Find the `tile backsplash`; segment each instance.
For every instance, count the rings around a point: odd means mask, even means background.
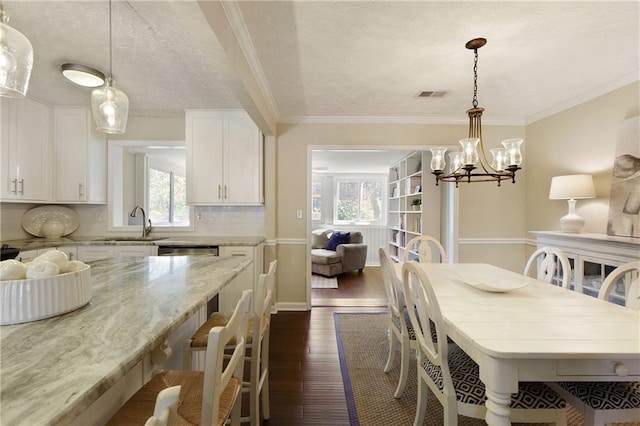
[[[264,207],[259,206],[243,207],[219,206],[221,207],[195,207],[194,218],[194,231],[171,232],[170,236],[251,236],[264,234]],[[78,212],[79,220],[79,228],[72,234],[79,236],[101,236],[108,235],[106,218],[107,214],[107,207],[103,205],[64,205]],[[35,204],[6,203],[0,203],[0,241],[33,237],[22,229],[21,222],[23,214],[30,209],[39,205]],[[156,227],[155,232],[162,234],[162,229]]]

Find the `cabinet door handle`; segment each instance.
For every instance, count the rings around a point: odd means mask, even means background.
[[[12,193],[17,195],[17,179],[13,179],[12,178],[11,183],[13,186],[13,190],[9,191]]]
[[[22,195],[24,195],[24,179],[20,179],[20,189],[19,193]]]
[[[221,185],[218,185],[218,198],[220,199],[222,198],[221,191]]]
[[[228,198],[227,191],[227,185],[224,185],[224,198],[226,199]]]
[[[78,192],[80,198],[84,197],[84,185],[81,183],[79,183]]]

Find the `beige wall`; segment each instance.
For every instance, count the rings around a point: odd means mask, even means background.
[[[586,223],[584,232],[606,233],[612,169],[619,126],[624,119],[638,115],[640,111],[640,82],[624,87],[529,125],[526,127],[527,161],[530,167],[526,184],[526,231],[541,230],[560,230],[559,219],[568,213],[567,201],[561,200],[548,200],[549,186],[552,176],[584,173],[593,175],[597,198],[592,200],[578,200],[576,212],[585,218]]]
[[[278,128],[276,155],[277,161],[276,184],[276,229],[278,244],[279,271],[286,270],[286,275],[279,273],[278,288],[278,302],[305,304],[306,282],[309,271],[306,242],[307,236],[307,220],[296,220],[295,210],[308,211],[308,171],[307,156],[309,146],[334,146],[383,147],[401,149],[426,149],[430,146],[451,145],[457,150],[457,141],[467,135],[467,123],[459,125],[408,124],[281,124]],[[501,189],[492,184],[460,185],[460,238],[525,238],[524,193],[525,175],[518,175],[518,184],[504,183]],[[512,126],[484,126],[483,131],[487,149],[500,145],[500,141],[509,137],[524,137],[524,127]],[[474,253],[473,260],[493,263],[506,267],[512,267],[513,250],[507,260],[498,250],[474,250],[470,247],[460,254]],[[524,255],[515,255],[523,263]],[[461,256],[460,261],[467,261]]]

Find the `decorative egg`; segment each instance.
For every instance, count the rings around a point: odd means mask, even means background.
[[[0,262],[0,280],[4,281],[7,280],[20,280],[26,278],[27,267],[22,263],[16,260],[12,259],[8,259]]]
[[[44,253],[35,258],[33,262],[38,263],[44,261],[48,261],[56,264],[61,271],[66,267],[67,260],[68,262],[68,257],[66,253],[62,251],[55,249],[57,250],[51,250]]]
[[[41,260],[43,261],[35,262],[26,270],[26,278],[42,278],[55,276],[60,273],[60,269],[57,264],[45,260]]]

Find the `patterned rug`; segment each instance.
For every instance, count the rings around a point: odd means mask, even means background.
[[[400,353],[396,355],[395,365],[389,373],[383,372],[388,353],[388,343],[386,335],[386,313],[335,313],[334,316],[340,361],[351,426],[399,425],[411,425],[414,419],[417,395],[417,388],[415,355],[412,354],[406,388],[401,398],[397,399],[393,397],[398,381],[400,369]],[[443,425],[443,410],[438,400],[430,392],[428,401],[424,425],[439,426]],[[567,417],[567,426],[584,426],[582,415],[569,406]],[[461,426],[481,426],[487,424],[482,420],[474,419],[459,415],[457,423]],[[624,425],[640,425],[640,423],[625,423]]]
[[[320,288],[325,289],[338,289],[338,282],[336,277],[325,277],[320,275],[312,274],[311,288],[320,289]]]

